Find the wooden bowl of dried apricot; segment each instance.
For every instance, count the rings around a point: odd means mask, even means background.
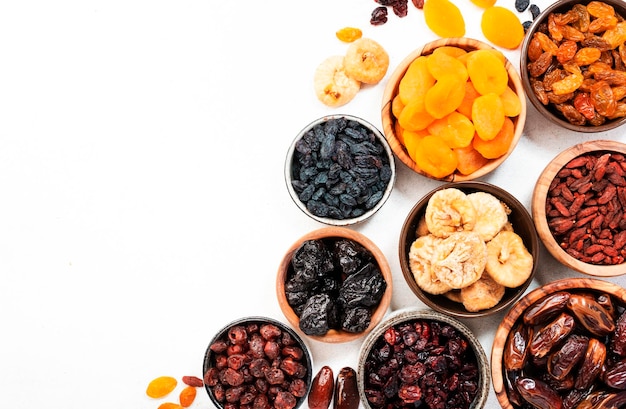
[[[607,131],[626,123],[626,63],[623,50],[626,39],[626,3],[621,0],[561,0],[549,6],[533,21],[522,44],[520,56],[520,71],[524,88],[532,105],[546,118],[553,123],[570,130],[589,133]]]
[[[473,180],[493,171],[511,154],[520,139],[526,118],[526,99],[521,80],[516,70],[503,54],[488,44],[469,38],[444,38],[429,43],[413,51],[399,64],[391,75],[384,92],[382,104],[382,122],[384,134],[396,156],[407,166],[419,174],[436,180],[451,181]]]
[[[593,140],[572,146],[559,154],[548,164],[539,177],[533,193],[532,204],[532,213],[538,235],[553,257],[566,266],[579,272],[594,276],[618,276],[626,273],[625,261],[626,257],[626,144],[607,140]]]

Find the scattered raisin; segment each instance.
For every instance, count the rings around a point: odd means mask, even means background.
[[[528,0],[515,0],[515,8],[519,13],[523,12],[529,7],[530,3],[530,1]]]

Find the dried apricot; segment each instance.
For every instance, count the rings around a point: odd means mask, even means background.
[[[182,409],[183,407],[179,404],[171,402],[164,402],[158,406],[158,409]]]
[[[496,0],[471,0],[472,3],[481,8],[485,9],[492,6],[496,3]]]
[[[424,130],[435,118],[430,113],[426,111],[424,100],[420,99],[415,99],[408,103],[404,108],[398,118],[398,121],[405,131],[407,130],[411,131]]]
[[[505,119],[504,109],[502,101],[498,95],[492,93],[490,94],[482,95],[476,98],[472,107],[472,121],[479,137],[484,140],[487,141],[494,139],[502,127]]]
[[[465,84],[465,92],[464,97],[461,103],[457,109],[457,111],[469,118],[471,118],[471,112],[473,103],[476,97],[480,95],[473,85],[470,79]]]
[[[400,115],[405,106],[399,94],[393,98],[391,107],[392,113],[397,119]]]
[[[354,41],[362,37],[362,32],[359,28],[351,27],[346,27],[339,29],[336,33],[336,37],[341,41],[349,43]]]
[[[468,146],[471,142],[475,132],[474,126],[470,119],[461,113],[455,111],[442,118],[436,120],[432,123],[427,128],[430,133],[443,139],[450,148],[458,148]]]
[[[411,63],[400,81],[398,91],[402,102],[406,105],[412,100],[418,98],[423,97],[428,89],[433,86],[436,81],[428,69],[427,64],[428,56],[419,56]]]
[[[518,116],[521,111],[521,102],[519,97],[508,85],[504,92],[500,95],[500,99],[502,100],[504,111],[505,116],[512,117]]]
[[[430,134],[427,130],[417,131],[406,131],[406,129],[403,133],[404,145],[410,157],[415,161],[415,151],[419,142],[426,136]]]
[[[175,378],[168,376],[160,376],[150,381],[146,390],[146,394],[150,397],[155,398],[159,398],[163,397],[167,395],[173,391],[177,385],[177,381]]]
[[[437,48],[432,54],[427,57],[427,67],[432,76],[437,80],[442,79],[440,78],[451,76],[456,78],[460,81],[466,81],[468,78],[468,70],[463,63],[462,63],[455,57],[444,52],[440,52]]]
[[[479,137],[473,139],[472,146],[483,156],[488,159],[494,159],[500,157],[508,152],[514,137],[514,125],[511,119],[506,116],[504,122],[500,130],[494,138],[488,141],[486,141]]]
[[[489,41],[498,46],[509,49],[514,49],[518,47],[524,38],[524,28],[517,15],[510,10],[500,6],[492,6],[484,10],[481,20],[481,27],[483,34]]]
[[[418,167],[426,173],[436,178],[443,178],[453,173],[457,167],[458,161],[456,155],[450,147],[446,145],[442,139],[436,136],[431,135],[427,135],[420,140],[415,150],[415,155],[414,159]]]
[[[502,94],[506,89],[508,82],[508,74],[504,65],[494,54],[486,50],[478,50],[468,57],[467,64],[467,71],[475,89],[482,95],[490,93],[494,93],[498,95]]]
[[[460,173],[464,175],[468,175],[473,173],[483,167],[489,160],[483,156],[470,144],[469,146],[461,148],[457,148],[453,149],[453,150],[457,157],[457,169]]]
[[[188,386],[181,390],[179,397],[180,406],[184,407],[188,407],[192,404],[195,399],[196,395],[196,388],[191,386]]]
[[[451,76],[445,76],[437,81],[426,93],[424,103],[425,109],[433,118],[442,118],[457,109],[460,105],[463,99],[465,92],[465,81],[461,81],[457,77]]]
[[[423,11],[426,24],[435,34],[441,37],[463,37],[465,34],[465,22],[462,14],[460,10],[455,4],[448,0],[426,0],[423,7]]]
[[[456,58],[460,57],[466,54],[467,52],[466,50],[460,47],[454,46],[440,46],[434,50],[432,54],[438,53],[441,52]]]

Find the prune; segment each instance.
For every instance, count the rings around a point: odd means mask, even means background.
[[[362,307],[355,307],[346,310],[341,319],[341,328],[348,332],[354,333],[358,333],[364,331],[369,325],[371,321],[371,312],[369,309]]]
[[[339,265],[343,273],[348,275],[354,273],[362,265],[363,261],[366,261],[372,258],[368,250],[358,243],[352,240],[342,239],[335,242],[334,247],[333,255],[336,261]]]
[[[372,263],[367,263],[357,272],[347,277],[344,281],[339,292],[339,299],[342,304],[348,307],[361,306],[371,307],[378,304],[384,293],[386,288],[386,283],[379,269]]]
[[[330,328],[335,328],[338,320],[338,314],[336,305],[327,294],[318,294],[311,297],[307,302],[300,317],[299,327],[305,334],[321,336],[327,333]]]

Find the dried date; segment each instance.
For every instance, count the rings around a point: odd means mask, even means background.
[[[313,379],[308,397],[308,401],[309,409],[327,409],[332,401],[334,390],[334,375],[332,369],[328,366],[323,366],[315,376]]]

